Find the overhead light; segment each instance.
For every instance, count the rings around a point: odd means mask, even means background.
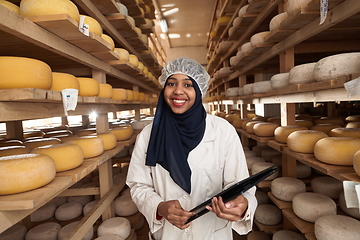
[[[168,31],[168,26],[166,21],[167,20],[163,18],[161,19],[160,19],[159,23],[161,31],[164,33],[167,33]]]
[[[169,34],[169,38],[180,38],[180,34]]]
[[[185,35],[187,38],[191,37],[191,35],[192,34],[188,33]]]
[[[164,14],[162,15],[166,16],[170,15],[179,11],[179,8],[174,8],[172,9],[171,9],[162,13]]]

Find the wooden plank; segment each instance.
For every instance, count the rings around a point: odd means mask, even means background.
[[[309,10],[314,11],[320,11],[320,0],[313,0],[309,2],[306,8]],[[344,1],[345,0],[328,0],[328,10],[332,9],[333,8]]]
[[[275,225],[266,225],[262,224],[255,219],[254,220],[255,225],[259,228],[259,230],[269,234],[273,234],[278,231],[283,229],[283,227],[282,223]]]
[[[71,177],[73,182],[75,182],[79,181],[90,173],[94,171],[97,167],[98,166],[97,161],[93,160],[84,160],[84,162],[78,167],[74,169],[62,172],[58,172],[56,175],[56,176],[61,177],[66,177],[64,176]]]
[[[360,176],[356,173],[344,173],[339,175],[345,180],[347,180],[356,182],[360,182]]]
[[[283,209],[292,209],[292,202],[286,202],[281,200],[277,198],[270,192],[268,192],[268,195],[272,202],[275,203],[275,204],[278,208],[282,210]]]
[[[269,43],[275,43],[279,42],[283,40],[295,32],[295,30],[286,30],[278,28],[271,30],[269,34],[264,38],[264,42]]]
[[[261,12],[261,10],[265,7],[268,2],[268,0],[253,0],[249,5],[247,9],[247,12],[251,13],[254,12]]]
[[[279,28],[283,30],[296,30],[301,28],[305,26],[311,22],[315,19],[319,17],[319,11],[310,11],[304,8],[300,8],[293,14],[287,18],[282,22],[281,23]]]
[[[93,52],[97,52],[110,51],[111,49],[111,44],[96,34],[90,32],[89,36],[82,37],[81,39],[77,39],[69,40],[69,42],[83,50],[90,53]]]
[[[132,26],[128,20],[125,15],[119,14],[112,14],[114,15],[110,15],[106,16],[106,18],[113,26],[116,30],[121,30],[126,31],[124,30],[133,31],[133,27]]]
[[[100,188],[98,187],[90,187],[86,188],[71,188],[67,189],[58,195],[57,197],[77,196],[92,195],[100,195]]]
[[[91,52],[91,56],[92,55],[97,58],[103,61],[108,62],[106,61],[118,60],[118,58],[117,54],[116,54],[112,51],[104,51],[102,52]]]
[[[107,63],[112,66],[126,73],[131,74],[139,74],[141,70],[135,67],[127,61],[125,60],[115,60],[113,61],[108,61]]]
[[[313,233],[314,231],[314,223],[308,222],[303,220],[296,216],[291,207],[291,209],[282,209],[282,213],[303,233]]]
[[[119,13],[120,11],[119,7],[116,4],[114,0],[91,0],[96,7],[101,13],[105,15],[115,13]]]
[[[305,238],[308,240],[317,240],[317,239],[315,235],[315,233],[305,233]]]
[[[267,144],[270,147],[280,152],[283,152],[284,148],[288,145],[286,144],[280,143],[275,140],[269,140]]]

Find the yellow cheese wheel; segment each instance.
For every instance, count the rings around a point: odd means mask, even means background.
[[[69,170],[75,168],[79,166],[83,163],[84,157],[81,147],[75,144],[71,144],[61,143],[63,144],[58,144],[39,147],[34,149],[31,153],[36,154],[42,154],[47,155],[53,159],[55,163],[56,167],[56,172],[60,172]]]
[[[333,128],[329,133],[328,135],[331,137],[349,137],[360,138],[360,128]]]
[[[23,135],[24,138],[42,137],[46,134],[43,131],[34,129],[35,130],[29,130],[24,132]]]
[[[346,124],[346,128],[360,128],[360,122],[349,122]]]
[[[246,124],[251,121],[254,121],[252,119],[246,118],[241,120],[244,120],[242,122],[242,126],[240,127],[244,130],[246,130]]]
[[[26,17],[35,16],[49,15],[58,14],[66,14],[78,22],[79,22],[80,18],[79,12],[78,9],[75,4],[68,0],[22,0],[20,3],[20,15],[26,18]]]
[[[148,75],[149,71],[147,67],[145,66],[144,65],[143,72],[145,75]]]
[[[38,147],[43,146],[56,144],[60,144],[62,142],[57,138],[37,138],[39,139],[34,139],[25,141],[24,144],[25,146],[31,150],[32,150]]]
[[[280,126],[276,128],[274,132],[274,136],[276,141],[282,143],[287,143],[287,137],[288,137],[290,133],[301,130],[307,130],[307,128],[303,126],[291,125],[289,126]]]
[[[7,8],[12,11],[18,14],[20,14],[20,10],[19,6],[16,5],[8,1],[2,0],[0,0],[0,5],[5,6],[3,7]]]
[[[75,135],[80,136],[78,137],[90,135],[96,133],[96,128],[89,128],[85,129],[81,129],[75,132]]]
[[[256,123],[253,127],[254,134],[261,137],[270,137],[274,136],[274,132],[277,127],[279,127],[280,126],[276,123],[266,122],[258,122],[260,123]]]
[[[341,118],[335,117],[322,117],[319,119],[315,119],[314,123],[317,124],[333,124],[337,125],[344,126],[344,122]]]
[[[231,17],[227,16],[223,16],[219,18],[216,20],[217,25],[218,24],[223,23],[228,23],[231,19]]]
[[[5,147],[0,147],[0,157],[9,156],[13,155],[26,154],[30,153],[30,149],[24,146],[7,146]]]
[[[262,122],[263,121],[252,121],[254,120],[250,121],[245,125],[246,129],[245,129],[248,133],[253,134],[254,132],[253,128],[255,124]]]
[[[73,75],[65,73],[53,72],[52,73],[52,79],[53,77],[52,85],[50,89],[51,90],[56,91],[60,91],[64,89],[75,89],[79,90],[80,88],[79,80]]]
[[[95,136],[83,136],[76,139],[65,141],[65,143],[69,143],[76,144],[80,146],[83,152],[84,156],[84,158],[90,158],[98,156],[102,154],[104,150],[104,143],[102,139],[102,138]]]
[[[127,99],[125,100],[129,101],[133,101],[134,99],[134,94],[132,90],[128,90],[127,88],[126,93],[127,91]]]
[[[140,97],[140,93],[137,91],[133,91],[133,100],[135,101],[139,101]]]
[[[119,60],[123,60],[128,61],[130,60],[129,52],[125,49],[121,48],[115,48],[114,51],[118,56]]]
[[[133,54],[129,54],[129,63],[135,67],[139,66],[138,65],[139,60],[138,60],[137,56]]]
[[[57,131],[53,131],[47,132],[45,133],[45,137],[51,137],[65,135],[71,135],[73,134],[72,131],[68,130],[55,130]]]
[[[317,124],[313,126],[310,129],[312,130],[321,131],[327,134],[333,129],[335,128],[339,128],[341,127],[340,125],[332,124]]]
[[[289,149],[296,152],[305,153],[313,153],[316,142],[323,138],[327,137],[329,136],[325,133],[320,131],[310,130],[299,130],[301,131],[297,131],[290,133],[287,139],[287,145]]]
[[[112,149],[116,147],[117,141],[116,137],[113,133],[109,132],[107,133],[96,134],[96,136],[101,138],[103,140],[104,144],[104,150],[108,150]]]
[[[0,89],[28,88],[36,88],[48,90],[51,88],[52,82],[52,72],[50,67],[44,62],[35,59],[20,57],[16,57],[0,56]]]
[[[353,166],[356,173],[360,176],[360,150],[356,152],[353,157]]]
[[[139,95],[139,101],[145,101],[146,97],[145,93],[140,92]]]
[[[113,93],[113,89],[111,85],[109,84],[104,83],[100,83],[99,86],[99,92],[98,97],[111,98],[112,98]]]
[[[111,45],[111,50],[113,51],[115,49],[115,45],[114,41],[110,36],[106,34],[102,34],[101,37],[102,38],[106,41]]]
[[[359,122],[360,120],[360,115],[352,115],[347,117],[344,119],[348,122]]]
[[[0,147],[13,146],[23,146],[23,142],[19,140],[13,139],[15,140],[4,140],[0,141]]]
[[[309,129],[313,126],[313,122],[310,120],[301,119],[297,119],[296,121],[295,119],[295,125],[302,126],[303,126]]]
[[[117,100],[127,100],[127,93],[126,89],[118,88],[114,88],[113,90],[113,94],[112,99]]]
[[[78,80],[80,85],[79,96],[98,96],[100,89],[99,84],[95,79],[91,78],[85,78],[79,77]]]
[[[232,125],[236,128],[241,128],[242,127],[242,123],[243,119],[235,119],[232,123]]]
[[[140,61],[139,60],[137,68],[141,71],[143,71],[144,67],[144,64]]]
[[[353,157],[356,152],[360,149],[360,138],[340,137],[327,137],[322,139],[321,139],[315,144],[314,151],[314,156],[320,161],[326,163],[335,165],[339,165],[352,166],[353,164]]]
[[[141,29],[137,27],[134,27],[134,31],[140,36],[142,33]]]
[[[41,187],[51,182],[55,178],[56,170],[54,161],[50,157],[46,155],[32,154],[21,154],[23,155],[18,155],[3,157],[0,158],[0,195],[14,194],[31,190]]]
[[[127,140],[133,135],[134,131],[133,127],[131,126],[120,126],[113,128],[109,131],[114,134],[117,140],[118,141],[122,141]]]
[[[103,35],[103,30],[101,26],[97,20],[89,16],[84,15],[80,15],[80,18],[84,18],[84,24],[87,24],[89,27],[89,32],[96,34],[101,37],[102,33]]]
[[[240,115],[238,114],[229,114],[225,116],[225,118],[229,123],[233,123],[235,121],[233,120],[240,119]]]

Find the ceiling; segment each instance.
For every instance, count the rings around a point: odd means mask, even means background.
[[[161,14],[157,14],[158,18],[162,17],[167,20],[168,28],[167,36],[162,44],[172,48],[176,47],[197,46],[206,45],[208,34],[216,0],[154,0],[156,6],[155,7],[161,10]],[[157,22],[155,27],[161,32]],[[167,14],[169,10],[175,12],[168,15]],[[175,39],[173,34],[179,34]]]

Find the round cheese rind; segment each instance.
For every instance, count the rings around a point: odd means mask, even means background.
[[[75,228],[78,223],[78,221],[77,221],[70,223],[62,227],[58,233],[58,240],[60,240],[65,239],[65,238],[73,228]],[[90,227],[90,228],[81,239],[82,240],[91,240],[93,238],[94,230],[93,226]]]
[[[253,47],[254,47],[260,44],[264,43],[264,38],[271,32],[269,31],[263,31],[265,32],[260,32],[255,34],[250,38],[250,42],[252,46]]]
[[[45,222],[47,223],[43,223],[36,226],[31,229],[26,233],[25,240],[58,240],[58,232],[60,231],[61,227],[62,226],[58,223],[54,222]]]
[[[321,194],[310,192],[306,192],[304,193],[300,193],[293,197],[292,205],[294,213],[300,218],[306,221],[314,223],[319,217],[326,215],[337,215],[337,207],[335,202],[329,197]]]
[[[290,202],[292,202],[293,199],[297,194],[306,192],[306,186],[304,182],[296,178],[286,177],[281,177],[274,179],[271,183],[271,191],[274,196],[279,199],[283,201]]]
[[[115,234],[125,239],[129,236],[131,232],[131,228],[130,221],[127,219],[123,217],[114,217],[116,218],[111,218],[104,221],[100,224],[97,232],[99,237],[100,236],[110,234]]]
[[[134,99],[134,92],[131,90],[128,89],[126,90],[127,94],[127,99],[125,100],[129,101],[133,101]]]
[[[271,162],[272,158],[276,157],[274,156],[278,156],[282,155],[281,152],[278,151],[272,148],[265,148],[261,150],[261,157],[265,159],[265,161],[270,162]]]
[[[116,137],[113,133],[109,132],[107,133],[96,134],[96,136],[101,138],[103,140],[104,144],[104,150],[109,150],[115,148],[117,144],[117,140]]]
[[[299,130],[301,131],[296,131],[289,134],[287,140],[287,145],[289,149],[296,152],[305,153],[313,153],[316,142],[323,138],[328,137],[328,135],[323,132],[319,131],[309,130]]]
[[[360,149],[360,138],[338,137],[327,137],[321,139],[315,144],[314,151],[314,155],[319,161],[330,164],[336,165],[353,166],[353,157],[356,152]]]
[[[289,135],[293,132],[303,130],[307,130],[307,128],[302,126],[292,125],[288,126],[280,126],[276,128],[274,132],[274,136],[276,141],[282,143],[287,143],[287,139]]]
[[[248,95],[253,94],[253,83],[249,84],[245,84],[243,87],[243,91],[244,95]]]
[[[306,7],[307,5],[311,0],[288,0],[286,3],[286,10],[289,15],[290,15],[294,14],[297,10],[303,7]]]
[[[350,122],[359,122],[360,120],[360,115],[349,115],[351,116],[347,116],[345,119],[345,121]]]
[[[255,124],[263,122],[261,121],[250,121],[248,122],[247,122],[245,127],[247,128],[245,130],[249,133],[251,134],[255,132],[254,131],[253,128]]]
[[[82,214],[82,211],[83,207],[81,203],[75,202],[70,202],[63,204],[58,207],[55,212],[55,218],[60,221],[68,221],[74,219],[78,217]]]
[[[89,32],[93,33],[101,37],[103,33],[103,30],[101,26],[97,20],[89,16],[84,15],[80,15],[80,18],[83,18],[84,24],[87,24],[88,26]]]
[[[344,212],[350,216],[356,218],[356,219],[360,219],[360,213],[358,208],[347,208],[346,203],[345,197],[344,195],[344,191],[342,191],[339,195],[339,206],[343,212]]]
[[[115,45],[114,41],[110,36],[106,34],[102,34],[101,37],[102,38],[106,41],[111,45],[111,50],[113,51],[115,49]]]
[[[113,88],[113,94],[112,99],[117,100],[125,100],[123,101],[127,100],[127,93],[126,89],[120,88]]]
[[[79,96],[98,96],[100,91],[99,82],[92,78],[88,78],[78,77],[79,85],[80,85]]]
[[[313,125],[310,129],[311,130],[319,131],[323,132],[327,134],[334,128],[338,128],[342,126],[339,125],[331,124],[315,124],[317,125]]]
[[[118,141],[122,141],[127,140],[133,135],[134,131],[134,129],[130,126],[120,126],[113,128],[109,131],[114,134],[117,140]]]
[[[30,153],[30,149],[24,146],[7,146],[5,147],[0,147],[0,157],[10,156],[13,155],[26,154]]]
[[[8,1],[2,0],[0,0],[0,5],[1,5],[10,10],[18,14],[20,14],[20,10],[19,6],[16,5]]]
[[[55,178],[56,170],[55,164],[53,160],[47,155],[32,154],[22,154],[18,155],[3,157],[0,158],[0,195],[4,195],[18,193],[27,191],[35,189],[43,186],[51,182]]]
[[[258,202],[258,205],[265,204],[269,203],[270,202],[270,198],[269,198],[267,193],[263,191],[257,189],[255,193],[255,196]]]
[[[308,63],[304,64],[298,65],[292,68],[289,73],[289,84],[302,84],[306,83],[315,82],[314,69],[316,63]]]
[[[87,203],[83,208],[83,214],[85,217],[88,212],[89,214],[89,210],[90,212],[92,208],[97,204],[99,200],[94,200],[92,201]]]
[[[360,128],[333,128],[329,133],[328,135],[331,137],[347,137],[360,138]]]
[[[346,128],[360,128],[360,122],[349,122],[346,124]]]
[[[246,161],[248,170],[251,170],[251,168],[254,163],[261,162],[265,162],[265,159],[264,159],[260,157],[252,156],[254,157],[246,157]]]
[[[65,143],[70,143],[75,144],[80,146],[83,152],[84,156],[85,159],[95,157],[101,155],[104,151],[104,143],[102,139],[102,138],[95,136],[82,136],[84,137],[79,137],[79,138],[66,141]]]
[[[48,90],[51,88],[52,82],[52,72],[50,66],[44,62],[34,59],[22,57],[16,57],[0,56],[0,89],[30,88],[36,88]]]
[[[315,236],[317,240],[341,240],[358,239],[360,234],[360,221],[350,217],[341,215],[328,215],[320,217],[315,223],[314,230]]]
[[[32,150],[38,147],[50,145],[61,144],[61,140],[57,138],[38,138],[36,139],[35,139],[24,141],[24,146],[31,150]]]
[[[70,16],[70,17],[78,22],[80,21],[80,15],[78,9],[74,3],[68,0],[22,0],[20,3],[20,15],[26,18],[26,17],[35,16],[49,15],[60,14],[66,14]]]
[[[53,217],[54,217],[57,206],[54,202],[48,202],[48,203],[44,205],[32,213],[30,214],[30,218],[31,222],[39,222],[47,220]],[[1,236],[0,239],[1,240]]]
[[[82,206],[86,206],[85,205],[93,200],[93,196],[91,195],[83,195],[79,196],[70,196],[67,198],[67,202],[76,202],[80,203]]]
[[[290,240],[288,239],[295,240],[306,240],[306,238],[302,235],[296,232],[288,230],[280,230],[276,232],[275,232],[273,236],[272,240]]]
[[[13,146],[23,146],[23,142],[19,140],[0,140],[0,147]]]
[[[119,60],[123,60],[128,61],[130,60],[130,56],[128,51],[126,49],[120,48],[115,48],[114,51],[118,56]]]
[[[52,85],[50,89],[50,90],[57,91],[61,91],[64,89],[75,89],[79,90],[80,89],[80,85],[78,79],[73,75],[65,73],[56,72],[52,72]]]
[[[339,199],[340,194],[343,190],[343,186],[342,181],[339,180],[329,176],[322,176],[314,178],[311,181],[311,187],[313,192],[325,195],[333,199]]]
[[[280,27],[280,25],[284,20],[288,18],[288,14],[287,12],[283,12],[283,13],[278,14],[271,19],[269,25],[269,30],[271,31],[276,29]]]
[[[280,209],[273,205],[269,204],[263,204],[258,206],[255,212],[254,218],[259,222],[265,225],[275,225],[280,223],[282,219],[282,213]]]
[[[113,87],[109,84],[104,83],[100,83],[99,86],[99,92],[98,97],[108,98],[112,98],[113,92]]]
[[[344,126],[344,122],[343,119],[342,119],[338,117],[322,117],[319,119],[315,119],[314,123],[317,124],[333,124],[337,125]]]
[[[272,89],[279,89],[285,87],[289,85],[289,73],[281,73],[273,75],[270,79],[270,81]]]
[[[252,51],[253,47],[250,42],[248,42],[244,43],[241,47],[241,52],[244,54],[246,54]]]
[[[85,136],[91,135],[96,133],[96,128],[88,128],[84,129],[81,129],[76,131],[75,134],[75,135],[80,137]]]
[[[270,81],[263,81],[259,82],[255,82],[253,85],[253,92],[254,94],[258,94],[265,93],[272,90],[271,84]]]
[[[131,197],[128,193],[127,195],[121,195],[120,197],[116,198],[114,202],[115,210],[116,215],[119,216],[123,217],[132,215],[138,212],[138,209],[134,202],[133,202]]]
[[[21,224],[15,224],[0,234],[0,240],[24,240],[27,232],[27,227]]]
[[[297,178],[306,178],[310,177],[310,176],[312,172],[312,171],[311,167],[305,164],[303,164],[299,162],[298,162],[296,166],[296,170]]]
[[[274,136],[274,132],[277,127],[279,127],[279,125],[275,123],[267,122],[258,122],[260,123],[256,123],[253,127],[254,134],[261,137],[270,137]]]
[[[253,164],[251,168],[251,174],[253,175],[274,165],[273,163],[269,162],[257,162]],[[272,180],[278,177],[279,174],[278,171],[263,180]]]
[[[139,60],[138,60],[137,56],[133,54],[129,54],[129,63],[135,67],[139,66],[138,65]]]

